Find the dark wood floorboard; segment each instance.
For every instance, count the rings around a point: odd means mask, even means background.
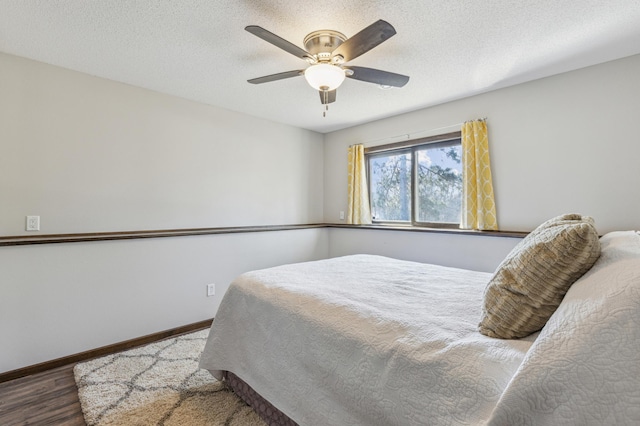
[[[47,425],[86,426],[81,409],[73,373],[74,364],[72,364],[51,370],[6,382],[0,384],[0,425],[5,426],[30,425]]]

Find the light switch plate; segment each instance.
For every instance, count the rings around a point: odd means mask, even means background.
[[[214,296],[215,294],[215,284],[208,284],[207,287],[207,297]]]
[[[39,231],[40,229],[40,216],[26,216],[26,231]]]

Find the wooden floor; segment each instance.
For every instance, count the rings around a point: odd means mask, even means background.
[[[0,426],[26,425],[51,425],[86,426],[81,410],[76,386],[73,374],[73,364],[10,381],[0,384]]]

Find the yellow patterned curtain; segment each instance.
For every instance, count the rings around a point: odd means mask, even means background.
[[[462,136],[463,187],[462,218],[460,227],[464,229],[491,230],[498,230],[489,154],[487,125],[485,120],[475,120],[464,123],[461,130]]]
[[[362,144],[349,147],[348,152],[348,206],[347,223],[352,224],[371,224],[371,216],[366,175],[364,150],[364,146]]]

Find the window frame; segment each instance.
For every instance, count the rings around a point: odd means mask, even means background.
[[[371,164],[370,159],[374,157],[402,154],[407,153],[411,153],[411,181],[410,190],[411,200],[410,202],[411,212],[409,221],[377,220],[372,218],[372,223],[378,225],[399,226],[433,228],[460,229],[460,222],[426,222],[418,221],[416,217],[418,200],[417,193],[417,169],[418,165],[416,152],[424,148],[431,149],[443,148],[458,145],[462,146],[461,132],[457,131],[433,136],[377,146],[365,148],[365,155],[367,179],[367,189],[369,194],[370,202],[372,198],[371,189]]]

